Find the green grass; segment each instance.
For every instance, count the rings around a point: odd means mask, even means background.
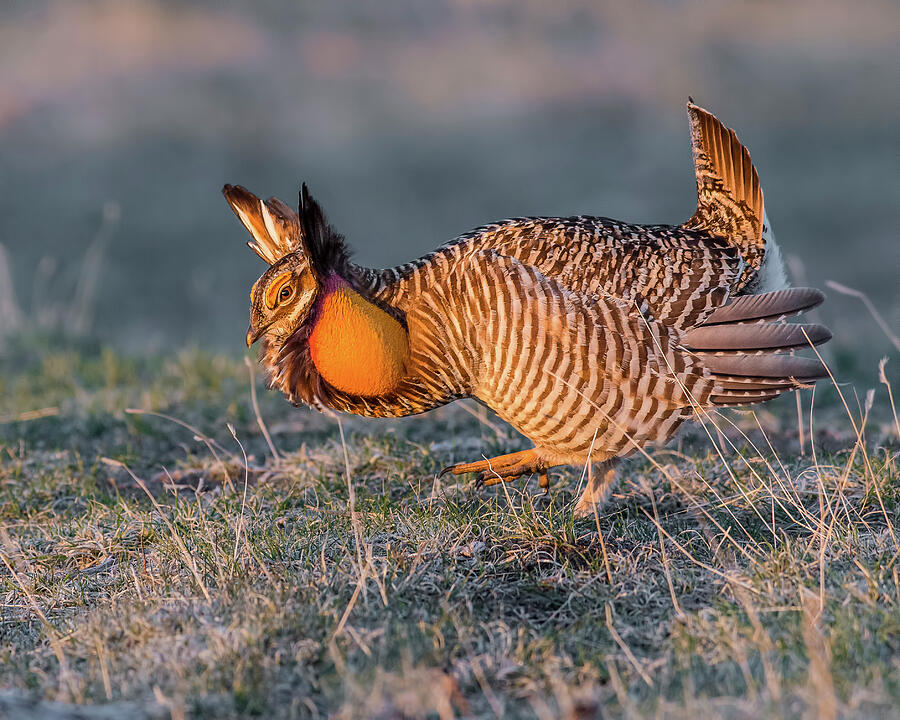
[[[572,520],[580,471],[555,471],[550,500],[538,496],[535,479],[498,488],[476,489],[462,479],[435,479],[446,463],[523,447],[516,435],[455,405],[421,417],[388,422],[342,417],[343,443],[337,419],[292,407],[258,383],[260,410],[281,458],[274,461],[252,410],[248,370],[241,361],[189,351],[158,358],[125,358],[86,343],[65,348],[34,338],[7,345],[0,360],[0,690],[0,712],[62,717],[77,702],[84,713],[119,712],[136,716],[395,717],[625,717],[893,716],[900,697],[900,608],[897,435],[886,386],[878,384],[861,443],[856,440],[866,406],[845,386],[849,415],[833,388],[817,391],[810,447],[809,392],[804,392],[804,456],[793,397],[751,414],[732,413],[715,419],[723,433],[693,425],[668,447],[627,461],[612,501],[597,520]],[[155,415],[125,413],[126,408],[163,413],[191,427]]]

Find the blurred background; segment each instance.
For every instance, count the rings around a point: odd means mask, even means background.
[[[191,344],[237,355],[244,350],[248,290],[264,266],[244,245],[246,234],[219,194],[224,182],[242,184],[260,195],[277,195],[294,205],[300,182],[305,180],[364,264],[389,265],[408,260],[479,224],[510,216],[596,214],[637,222],[680,223],[694,210],[694,185],[684,104],[689,94],[739,132],[760,170],[769,215],[797,282],[820,286],[829,279],[866,291],[894,333],[900,325],[900,5],[895,0],[710,3],[704,0],[612,2],[341,0],[312,4],[273,0],[249,3],[175,0],[5,0],[0,11],[0,245],[0,312],[6,327],[28,325],[92,337],[126,352],[165,353]],[[832,293],[820,313],[838,337],[833,351],[869,374],[891,345],[858,299]]]

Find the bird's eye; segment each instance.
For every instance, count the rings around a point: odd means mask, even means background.
[[[286,301],[292,296],[293,292],[293,287],[289,284],[282,287],[279,293],[279,300],[282,302]]]

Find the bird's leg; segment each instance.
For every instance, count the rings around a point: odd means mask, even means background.
[[[597,472],[593,472],[593,468],[589,468],[589,472],[587,485],[576,505],[574,511],[576,517],[586,517],[594,514],[595,510],[599,512],[611,492],[613,482],[616,477],[616,460],[611,460],[599,464]]]
[[[545,472],[546,468],[543,463],[538,457],[536,450],[532,449],[521,451],[484,460],[450,466],[441,471],[440,476],[449,473],[456,475],[473,472],[478,474],[475,482],[488,486],[513,480],[525,474],[536,472]]]

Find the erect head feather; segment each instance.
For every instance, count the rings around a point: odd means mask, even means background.
[[[301,187],[299,213],[292,210],[286,203],[275,197],[262,200],[241,186],[224,185],[223,194],[232,209],[254,239],[247,244],[258,256],[272,266],[290,253],[300,253],[306,256],[314,273],[322,280],[332,271],[342,274],[348,261],[348,253],[342,237],[329,225],[320,206],[310,195],[305,183]]]
[[[296,213],[280,200],[273,197],[266,200],[262,200],[242,186],[224,185],[222,192],[233,211],[254,239],[247,244],[261,259],[272,265],[286,255],[300,248],[301,242],[301,231]]]

